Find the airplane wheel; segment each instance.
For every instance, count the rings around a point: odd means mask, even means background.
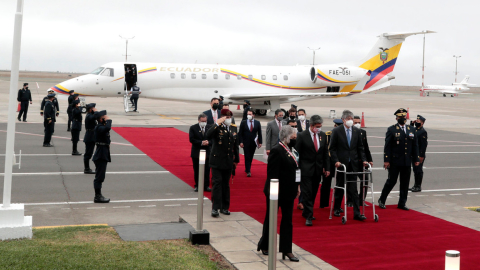
[[[451,97],[454,97],[454,95],[451,95]]]
[[[342,219],[342,224],[346,224],[347,221],[345,216],[343,216]]]
[[[82,107],[81,110],[82,113],[86,113],[87,111],[86,107]]]
[[[445,93],[444,95],[443,93],[443,97],[446,97]]]
[[[378,222],[379,218],[377,214],[375,214],[374,218],[375,222]]]
[[[256,112],[257,115],[261,116],[265,116],[267,114],[267,110],[263,109],[257,109]]]

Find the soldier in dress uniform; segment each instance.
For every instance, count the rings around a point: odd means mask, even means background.
[[[52,135],[54,132],[54,128],[56,120],[55,109],[53,102],[54,97],[56,96],[53,94],[47,94],[48,100],[45,104],[44,121],[45,132],[43,146],[46,147],[54,147],[51,143],[51,139]]]
[[[95,192],[94,203],[107,203],[111,200],[103,196],[101,192],[102,187],[105,177],[107,165],[108,162],[111,162],[110,151],[110,133],[112,121],[107,115],[107,110],[102,110],[94,113],[96,114],[98,123],[94,130],[94,135],[96,147],[96,150],[92,160],[95,164],[96,168],[94,183],[94,188]]]
[[[426,151],[428,144],[428,136],[427,132],[424,128],[424,124],[426,119],[421,115],[417,115],[417,120],[412,121],[411,125],[415,125],[416,129],[417,139],[418,137],[419,153],[420,165],[416,166],[413,163],[413,170],[414,174],[415,182],[414,186],[410,190],[413,192],[421,192],[421,186],[423,178],[423,166],[426,155]]]
[[[85,119],[85,135],[83,141],[85,143],[84,166],[84,174],[96,174],[90,169],[89,162],[93,154],[93,152],[95,147],[94,130],[97,124],[96,117],[94,114],[96,110],[96,103],[91,103],[86,105],[87,113]]]
[[[233,114],[230,110],[222,109],[221,114],[223,117],[219,118],[215,124],[208,129],[206,138],[212,142],[212,147],[209,160],[212,173],[213,190],[212,191],[212,212],[211,214],[214,218],[219,216],[218,208],[222,214],[230,215],[229,209],[230,203],[230,190],[229,183],[233,168],[235,168],[239,161],[239,141],[237,127],[231,124],[231,118]]]
[[[387,179],[378,202],[380,208],[384,209],[386,208],[385,203],[387,197],[395,185],[400,174],[400,196],[397,208],[404,210],[410,210],[406,207],[412,162],[414,166],[418,166],[420,162],[419,156],[417,135],[415,129],[406,124],[407,109],[401,108],[394,113],[398,123],[387,128],[384,150],[384,168],[388,170],[388,179]]]
[[[71,113],[72,107],[71,106],[73,102],[76,98],[75,93],[74,95],[74,90],[70,90],[69,92],[70,96],[68,98],[67,117],[68,115],[67,130],[67,131],[71,131],[71,124],[72,120],[71,117]],[[77,96],[78,98],[78,93]]]
[[[72,155],[82,155],[82,153],[78,152],[77,148],[78,142],[80,139],[80,134],[82,126],[82,114],[80,106],[80,101],[78,100],[74,100],[72,104],[72,113],[71,111],[72,119],[71,135],[72,147]]]
[[[40,115],[43,116],[44,114],[44,110],[45,104],[48,100],[49,102],[48,94],[55,94],[54,90],[50,89],[48,90],[47,91],[47,96],[45,96],[41,103]],[[56,117],[60,116],[59,115],[59,105],[58,101],[56,97],[55,96],[52,102],[53,103],[55,108],[56,108]]]

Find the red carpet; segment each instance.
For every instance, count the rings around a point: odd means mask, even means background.
[[[293,239],[294,243],[340,269],[444,269],[445,251],[452,249],[461,251],[461,269],[480,269],[480,232],[415,211],[403,211],[390,206],[385,210],[376,208],[380,220],[377,224],[372,219],[371,207],[367,207],[366,215],[368,219],[364,223],[353,220],[353,211],[349,208],[348,221],[346,225],[341,225],[340,218],[328,219],[329,213],[327,209],[319,209],[317,199],[315,212],[316,220],[313,227],[307,227],[299,209],[294,211],[293,226],[294,224]],[[187,134],[174,128],[113,128],[116,132],[129,141],[164,168],[193,187],[193,170],[190,157],[190,145]],[[231,212],[244,212],[262,223],[265,215],[265,198],[263,191],[266,175],[266,164],[254,159],[252,169],[253,178],[247,178],[244,173],[243,156],[234,182],[231,186]],[[377,183],[377,190],[383,183]]]

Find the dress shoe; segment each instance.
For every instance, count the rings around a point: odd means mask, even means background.
[[[209,187],[208,187],[204,189],[204,191],[209,192],[210,192],[213,190]]]
[[[334,209],[334,214],[333,215],[337,217],[340,217],[342,212],[340,210],[336,209],[335,211]]]
[[[73,155],[78,156],[76,155],[81,155],[83,154],[77,151],[73,151],[72,154]]]
[[[397,208],[402,210],[409,211],[409,210],[410,209],[405,206],[397,206]]]
[[[344,213],[344,212],[343,208],[341,208],[338,210],[342,213]]]
[[[95,174],[95,172],[90,169],[85,169],[84,172],[84,174]]]
[[[22,119],[18,118],[17,117],[18,121],[22,121],[20,120]]]
[[[68,127],[67,132],[71,131],[70,127],[69,129]]]
[[[109,198],[105,198],[102,194],[99,194],[95,195],[94,199],[94,203],[109,203],[110,201],[110,199]]]
[[[298,203],[297,208],[297,209],[302,210],[304,209],[304,207],[302,203]]]
[[[295,262],[299,262],[299,259],[296,257],[291,253],[282,253],[282,259],[285,260],[285,257],[288,257],[290,261]]]
[[[360,221],[363,221],[367,218],[363,215],[357,215],[359,216],[354,216],[354,218],[352,219]]]
[[[53,147],[53,145],[51,144],[43,144],[43,147]]]
[[[412,192],[421,192],[421,187],[417,186],[415,186],[410,189]]]
[[[247,177],[251,177],[251,173],[249,171],[247,174]]]
[[[222,208],[221,213],[225,215],[230,215],[230,211],[225,209],[223,209]]]
[[[311,218],[307,218],[306,221],[305,225],[308,226],[312,226],[313,225],[312,220]]]
[[[195,187],[194,190],[194,192],[198,192],[198,187]]]
[[[212,210],[211,215],[213,217],[218,217],[219,215],[218,211],[216,210]]]
[[[386,209],[386,207],[384,203],[383,204],[379,198],[378,203],[380,208],[382,209]]]
[[[257,251],[258,251],[262,250],[261,251],[263,255],[268,255],[268,250],[266,250],[260,249],[260,248],[257,244]]]
[[[28,122],[25,120],[23,120],[23,122]]]

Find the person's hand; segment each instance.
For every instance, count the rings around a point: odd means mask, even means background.
[[[18,104],[21,104],[20,100],[19,102],[18,100]]]
[[[330,173],[331,172],[328,171],[324,172],[325,176],[325,177],[329,177]]]
[[[258,144],[258,148],[261,148],[262,146],[262,144]]]
[[[224,116],[222,117],[217,120],[217,124],[220,125],[226,120],[226,116]]]
[[[244,148],[244,144],[242,143],[240,143],[240,147],[243,148]]]
[[[56,115],[58,118],[59,114],[59,113],[57,113]]]
[[[269,155],[270,151],[271,150],[266,150],[266,154]]]
[[[415,166],[419,166],[420,164],[420,162],[415,162],[414,164]]]
[[[296,198],[298,199],[301,193],[300,184],[298,187]]]
[[[50,121],[47,123],[51,124],[52,122],[52,120],[48,120]]]
[[[43,112],[40,112],[40,115],[43,116]]]
[[[373,162],[369,162],[369,163],[371,166],[372,168],[373,166]]]
[[[390,167],[390,163],[388,162],[384,162],[384,168],[387,169]]]
[[[30,104],[32,104],[32,101],[30,101]]]
[[[364,162],[363,163],[364,167],[368,167],[368,162],[366,161]]]
[[[418,158],[420,159],[420,163],[424,163],[423,162],[425,158],[423,157]]]
[[[103,119],[108,120],[110,119],[108,115],[105,115],[105,118]]]
[[[340,167],[341,163],[340,162],[336,162],[335,165],[336,168]]]
[[[235,167],[237,167],[238,163],[239,162],[234,162]]]

